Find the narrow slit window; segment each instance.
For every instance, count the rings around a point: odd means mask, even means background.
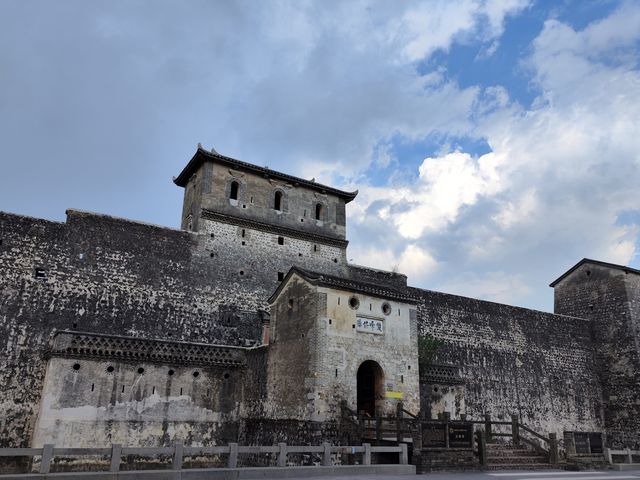
[[[280,245],[284,245],[284,237],[278,237],[278,244]]]
[[[284,278],[284,273],[282,272],[278,272],[277,277],[278,277],[278,281],[282,281]]]
[[[278,191],[275,192],[274,203],[274,209],[278,211],[282,211],[282,192]]]
[[[323,205],[319,203],[317,205],[316,203],[315,216],[316,220],[321,220],[322,218],[323,209]]]
[[[230,194],[229,198],[233,200],[238,200],[239,183],[235,181],[234,180],[231,184]]]

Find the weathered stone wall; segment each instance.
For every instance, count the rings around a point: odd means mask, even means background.
[[[266,307],[266,300],[278,284],[278,272],[286,272],[291,264],[300,262],[303,267],[319,271],[343,269],[344,251],[322,243],[314,252],[314,241],[284,237],[284,246],[278,243],[278,235],[247,230],[249,243],[242,246],[241,231],[235,240],[216,244],[215,232],[229,232],[228,225],[205,221],[204,233],[197,234],[100,215],[69,210],[66,223],[51,222],[0,212],[0,336],[3,351],[0,362],[0,446],[24,446],[30,443],[44,378],[46,364],[40,357],[53,330],[67,329],[242,346],[255,344],[261,340],[262,323],[255,310]],[[247,275],[238,274],[245,267]]]
[[[480,419],[486,412],[499,419],[509,419],[511,414],[517,414],[523,423],[541,432],[556,432],[561,436],[563,430],[602,431],[602,395],[594,358],[591,335],[592,323],[588,320],[552,314],[430,291],[412,289],[421,300],[418,308],[419,332],[443,340],[444,344],[437,356],[437,363],[458,365],[465,384],[465,408],[470,419]]]
[[[639,401],[640,369],[640,275],[626,272],[624,270],[591,263],[584,263],[554,286],[556,312],[590,318],[593,326],[592,335],[597,354],[598,373],[602,383],[604,415],[609,445],[613,448],[629,447],[640,448],[640,405]]]
[[[268,364],[268,375],[267,386],[268,394],[267,417],[277,419],[310,420],[314,414],[315,388],[315,365],[317,361],[317,332],[315,326],[318,316],[320,296],[316,289],[294,274],[280,294],[280,301],[275,304],[272,312]]]

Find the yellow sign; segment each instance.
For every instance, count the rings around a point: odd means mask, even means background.
[[[402,399],[404,395],[403,394],[402,392],[391,391],[387,391],[385,395],[387,398],[391,398]]]

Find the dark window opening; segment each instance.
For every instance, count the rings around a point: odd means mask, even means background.
[[[92,383],[91,388],[91,392],[93,392],[95,387],[95,384]]]
[[[401,383],[404,383],[404,377],[405,376],[401,375]]]
[[[411,370],[411,366],[409,364],[407,368],[409,369],[407,370]]]
[[[231,184],[230,194],[229,198],[233,200],[238,200],[239,183],[235,181],[234,180]]]
[[[246,232],[244,228],[243,230],[242,228],[241,233],[242,238],[245,238]]]
[[[230,378],[230,374],[229,373],[225,373],[224,375],[224,379],[226,379]]]
[[[274,201],[274,209],[278,211],[282,211],[282,192],[278,191],[275,192]]]
[[[353,296],[349,299],[349,306],[354,309],[360,308],[359,307],[359,301],[357,297]]]
[[[334,258],[333,261],[334,263],[338,263],[338,259],[336,258]]]
[[[216,237],[215,236],[214,233],[211,233],[210,236],[212,239]]]
[[[46,278],[46,270],[43,268],[36,268],[35,271],[35,278]]]
[[[315,216],[316,220],[321,220],[322,218],[323,208],[322,204],[318,203],[317,205],[316,203]]]
[[[392,309],[390,305],[390,304],[385,302],[382,306],[382,311],[384,315],[388,315],[391,313]]]
[[[173,373],[175,373],[173,369],[171,369],[168,371],[168,375],[171,376],[175,374]]]
[[[152,389],[152,394],[155,394],[155,385]]]
[[[278,237],[278,244],[280,245],[284,245],[284,237]]]
[[[78,370],[80,369],[80,365],[79,363],[75,363],[73,366],[73,369],[77,371]]]
[[[338,369],[335,369],[335,376],[337,379],[338,375]]]
[[[341,297],[338,297],[337,304],[340,305],[340,300],[341,302],[340,298]]]
[[[137,371],[138,374],[143,374],[144,372],[144,368],[140,367],[139,367]]]
[[[301,336],[301,338],[304,338],[304,333],[302,333]]]
[[[75,329],[77,328],[77,323],[74,322],[72,325],[72,328]]]
[[[121,391],[123,394],[125,390],[125,385],[123,385]]]
[[[245,240],[244,242],[243,240],[241,243],[242,246],[245,246],[246,244]]]
[[[289,299],[288,302],[289,309],[290,308],[292,308],[294,304],[294,300],[293,299]]]
[[[278,281],[282,281],[284,278],[284,272],[278,272],[277,277],[278,277]]]
[[[192,375],[193,375],[194,378],[197,378],[199,375],[199,371],[194,371]]]
[[[591,271],[589,270],[587,270],[586,273],[587,276],[590,276],[591,275]]]
[[[332,323],[332,321],[330,318],[328,321],[329,325],[333,324]]]
[[[109,365],[106,370],[107,370],[108,373],[110,373],[114,372],[115,368],[113,367],[115,366]]]
[[[314,245],[314,252],[317,252],[318,248],[317,250],[317,245]]]
[[[211,258],[214,258],[215,257],[215,253],[213,252],[211,252],[210,255]]]
[[[180,388],[180,395],[183,395],[183,388]]]
[[[242,276],[244,275],[244,271],[242,270],[238,273]]]

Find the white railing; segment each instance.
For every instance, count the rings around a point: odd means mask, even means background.
[[[0,448],[0,457],[41,457],[39,473],[50,473],[51,463],[54,457],[93,456],[110,457],[110,472],[120,472],[121,456],[126,455],[135,455],[144,457],[163,455],[172,457],[171,468],[175,470],[181,470],[184,456],[202,456],[227,455],[227,468],[238,468],[238,454],[277,454],[276,466],[281,467],[287,466],[287,454],[322,454],[321,466],[331,466],[331,454],[362,454],[362,465],[371,465],[371,453],[399,453],[399,464],[408,465],[408,456],[407,445],[403,443],[397,446],[372,446],[367,443],[357,446],[337,446],[326,443],[318,446],[291,446],[284,443],[268,446],[239,446],[236,442],[225,446],[197,447],[188,447],[178,442],[174,446],[166,447],[148,448],[124,447],[119,444],[114,444],[109,448],[57,448],[52,444],[46,444],[41,448]]]
[[[604,454],[606,459],[609,464],[613,464],[613,456],[623,456],[627,458],[624,463],[629,464],[633,464],[633,456],[640,456],[640,451],[636,450],[631,450],[628,448],[624,450],[615,450],[608,448],[604,448]]]

